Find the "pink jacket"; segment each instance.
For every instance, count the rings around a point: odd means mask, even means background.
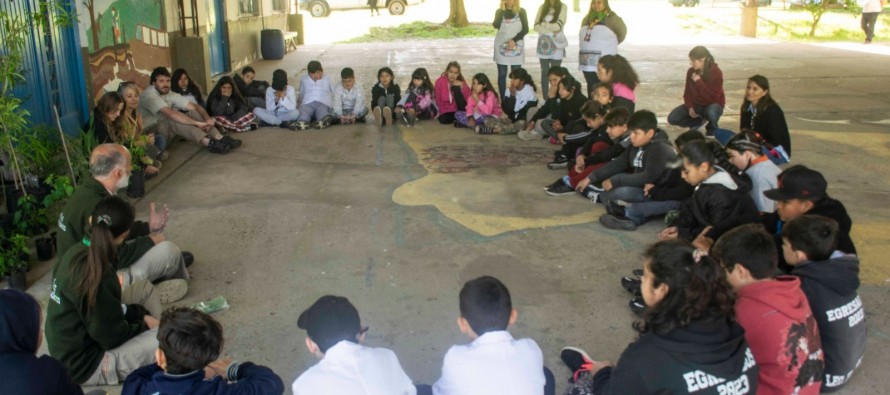
[[[471,94],[467,99],[467,105],[466,112],[468,117],[475,116],[476,111],[481,115],[492,115],[497,116],[501,115],[502,111],[497,95],[493,92],[486,92],[478,103]]]
[[[457,105],[455,100],[452,96],[451,87],[446,75],[442,75],[437,80],[435,86],[435,98],[439,113],[452,113],[458,111]],[[469,100],[470,96],[470,90],[466,82],[462,82],[461,91],[465,99]]]

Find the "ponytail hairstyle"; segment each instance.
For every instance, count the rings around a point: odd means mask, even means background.
[[[430,79],[430,76],[425,68],[417,68],[412,74],[412,81],[410,85],[413,89],[413,80],[418,79],[422,80],[421,88],[426,90],[431,93],[434,91],[434,87]]]
[[[682,240],[669,240],[656,243],[647,249],[644,255],[649,271],[653,274],[652,286],[656,287],[667,283],[668,290],[665,296],[654,306],[648,308],[641,321],[636,322],[632,325],[638,333],[643,334],[650,332],[659,335],[664,335],[676,329],[685,327],[697,320],[732,320],[734,316],[734,299],[732,290],[726,279],[724,270],[712,257],[698,254],[689,242]]]
[[[637,74],[628,61],[621,55],[616,54],[614,55],[605,55],[599,58],[599,63],[605,69],[612,72],[611,83],[622,83],[632,90],[635,90],[639,83],[639,79]]]
[[[699,140],[690,142],[684,145],[680,155],[683,158],[687,160],[692,164],[697,167],[704,163],[708,163],[710,167],[717,171],[718,167],[737,177],[741,172],[738,168],[731,164],[724,148],[715,141],[703,140]]]
[[[461,72],[461,65],[456,61],[452,61],[447,64],[445,71],[442,74],[442,76],[445,76],[451,68],[456,68],[458,71],[458,75],[457,80],[466,82],[465,81],[465,79]]]
[[[135,217],[134,208],[122,198],[115,196],[109,196],[100,201],[93,210],[91,218],[91,228],[89,234],[89,245],[87,251],[87,258],[85,264],[71,267],[73,278],[78,278],[77,289],[84,296],[86,309],[88,313],[95,305],[98,288],[104,271],[113,271],[117,263],[117,246],[114,240],[130,230]]]
[[[509,75],[510,79],[517,79],[522,81],[525,85],[529,85],[532,87],[533,91],[537,92],[537,88],[531,76],[524,68],[518,68],[511,71]]]
[[[559,83],[565,90],[572,92],[573,95],[580,94],[581,84],[572,76],[568,74],[562,78]],[[558,98],[558,92],[557,95]]]
[[[752,82],[762,89],[766,91],[765,95],[756,103],[756,112],[757,116],[761,116],[769,105],[777,105],[776,101],[772,98],[768,79],[761,75],[754,75],[748,79],[749,84]],[[747,112],[748,108],[751,104],[749,100],[745,97],[743,100],[740,111],[743,113]]]
[[[560,15],[561,11],[562,4],[561,0],[545,0],[540,13],[539,18],[536,24],[542,23],[552,8],[555,17],[558,19]],[[550,4],[554,2],[556,4]]]
[[[496,91],[492,85],[490,80],[485,73],[477,73],[473,78],[477,83],[483,86],[483,91],[482,89],[483,97],[486,92],[494,93],[495,97],[499,97]]]
[[[701,77],[706,80],[708,79],[712,66],[715,62],[714,58],[706,47],[702,46],[695,46],[689,53],[689,60],[695,60],[704,59],[704,62],[701,74]]]
[[[597,117],[605,118],[608,112],[608,108],[604,106],[600,103],[592,100],[588,100],[590,101],[585,102],[581,109],[581,115],[589,119],[593,119]],[[626,117],[625,122],[626,124]],[[626,115],[626,109],[625,112]]]

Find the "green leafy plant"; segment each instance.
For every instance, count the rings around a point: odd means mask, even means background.
[[[87,179],[91,177],[89,169],[89,159],[92,151],[98,144],[93,131],[85,131],[76,136],[70,136],[66,135],[65,138],[70,158],[75,179],[74,181],[79,181]]]
[[[23,273],[27,271],[29,262],[23,257],[30,255],[30,250],[27,246],[28,237],[21,234],[16,234],[3,240],[0,247],[0,274],[7,276]]]
[[[64,176],[51,175],[45,179],[45,183],[50,186],[51,189],[49,194],[44,197],[43,202],[44,207],[49,207],[58,202],[65,200],[73,194],[74,190],[70,177]]]
[[[839,8],[844,9],[850,12],[856,12],[859,8],[855,0],[803,0],[801,7],[811,14],[812,20],[811,28],[809,33],[809,37],[815,37],[817,27],[822,18],[823,15],[830,10]]]
[[[154,161],[148,154],[147,156],[145,148],[149,143],[147,135],[141,135],[134,138],[135,139],[126,140],[123,145],[127,147],[132,157],[132,171],[139,171],[144,170],[146,166],[154,165]]]
[[[45,207],[32,195],[26,195],[18,199],[18,208],[13,217],[13,225],[18,233],[29,236],[34,236],[42,233],[47,230],[48,220]]]

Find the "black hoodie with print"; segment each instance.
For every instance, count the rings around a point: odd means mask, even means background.
[[[817,201],[811,209],[804,214],[810,215],[817,215],[833,219],[838,223],[837,242],[836,249],[845,253],[855,255],[857,254],[855,246],[850,236],[850,232],[852,227],[852,221],[843,203],[826,195],[821,200]],[[782,239],[781,235],[784,223],[779,217],[777,212],[765,214],[762,218],[762,221],[766,227],[774,236],[778,252],[782,250]],[[792,268],[785,260],[783,255],[779,253],[779,262],[778,269],[783,273],[790,273]]]
[[[752,353],[745,340],[743,330],[735,321],[719,320],[697,320],[684,327],[675,329],[663,336],[651,332],[644,334],[623,352],[615,367],[606,367],[597,372],[593,379],[593,393],[598,395],[619,394],[694,394],[698,395],[723,394],[756,394],[758,369]]]
[[[679,215],[672,225],[677,227],[679,237],[692,242],[708,225],[713,227],[706,235],[713,240],[718,239],[722,234],[740,225],[759,222],[759,213],[754,202],[749,193],[751,187],[721,168],[717,167],[717,172],[697,186],[692,196],[684,202]]]
[[[848,255],[838,251],[828,260],[820,262],[804,262],[794,267],[791,274],[800,278],[802,289],[808,300],[818,325],[825,359],[825,374],[822,387],[822,393],[838,391],[847,383],[855,370],[860,364],[865,351],[867,332],[864,309],[857,291],[860,284],[859,275],[859,261],[855,255]]]

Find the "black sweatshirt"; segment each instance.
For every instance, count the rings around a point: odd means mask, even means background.
[[[230,121],[236,121],[244,116],[249,112],[248,105],[242,99],[238,98],[233,95],[228,97],[220,95],[216,96],[211,95],[208,99],[207,108],[209,115],[214,116],[221,116]]]
[[[783,111],[777,104],[773,104],[766,107],[762,114],[752,114],[751,109],[743,109],[740,115],[740,129],[748,128],[760,134],[766,142],[774,146],[781,145],[790,158],[792,152],[790,134]]]
[[[818,324],[825,361],[825,374],[822,386],[822,392],[834,392],[844,386],[861,361],[865,351],[867,332],[864,309],[857,291],[860,284],[858,258],[854,255],[847,255],[837,252],[830,259],[822,262],[805,262],[794,267],[791,274],[801,278],[801,288],[806,296]]]
[[[708,225],[713,228],[705,235],[713,240],[717,240],[722,234],[740,225],[759,222],[759,213],[749,193],[750,188],[746,188],[735,180],[728,171],[718,168],[717,172],[697,186],[691,198],[683,202],[679,215],[672,224],[677,227],[679,237],[692,242]]]
[[[372,87],[372,100],[371,105],[372,109],[378,107],[378,102],[379,98],[384,97],[388,95],[393,95],[394,99],[393,105],[397,104],[401,99],[401,91],[398,84],[390,83],[389,87],[385,88],[379,82]]]
[[[817,215],[833,219],[838,223],[837,242],[836,249],[847,254],[857,254],[855,246],[850,236],[850,232],[852,227],[852,221],[847,212],[844,205],[838,200],[826,196],[817,202],[812,209],[805,213],[808,215]],[[773,233],[778,251],[782,250],[782,243],[781,232],[784,225],[777,213],[770,213],[763,215],[762,220],[767,229]],[[778,268],[783,273],[791,273],[791,267],[785,261],[783,254],[779,254],[779,263]]]
[[[682,328],[678,328],[664,335],[649,333],[643,334],[622,353],[615,367],[606,367],[597,372],[593,379],[593,393],[598,395],[619,394],[693,394],[697,395],[722,394],[756,394],[758,369],[752,353],[745,340],[743,330],[737,323],[722,319],[708,321],[697,320]]]
[[[659,128],[652,140],[643,147],[630,147],[604,166],[594,171],[589,177],[591,182],[598,183],[607,179],[611,180],[613,188],[624,186],[643,188],[648,183],[655,183],[669,165],[677,160],[677,156],[669,142],[666,133]]]

